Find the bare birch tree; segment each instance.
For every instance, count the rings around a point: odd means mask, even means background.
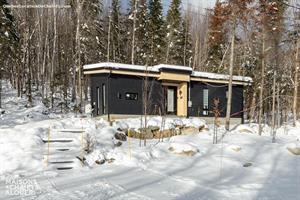
[[[135,50],[136,46],[135,48],[136,32],[136,24],[137,18],[136,20],[137,16],[136,18],[137,14],[137,10],[138,0],[134,0],[134,4],[133,17],[133,23],[132,38],[132,42],[131,57],[131,64],[135,64]]]
[[[77,89],[79,97],[79,104],[77,100],[77,106],[80,112],[81,112],[82,100],[82,76],[81,57],[81,43],[80,39],[81,35],[80,32],[81,20],[82,8],[82,4],[81,0],[77,0],[76,6],[77,15],[76,34],[76,67],[78,74],[78,82]]]
[[[262,49],[261,66],[261,78],[259,92],[259,108],[258,123],[259,127],[258,130],[258,134],[261,135],[262,133],[262,127],[263,103],[264,88],[265,70],[265,36],[264,29],[263,27],[262,40]]]
[[[297,112],[298,90],[298,81],[299,65],[299,46],[300,40],[298,35],[297,38],[296,46],[295,59],[295,65],[294,80],[294,84],[293,101],[293,109],[292,107],[293,115],[293,125],[296,126],[297,116]]]
[[[235,39],[235,33],[236,21],[234,18],[232,27],[231,50],[230,57],[229,74],[228,92],[227,103],[226,112],[225,127],[227,131],[229,130],[230,126],[230,117],[231,113],[232,95],[232,89],[233,73],[234,57]]]

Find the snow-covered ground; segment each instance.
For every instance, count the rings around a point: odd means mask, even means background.
[[[212,128],[187,135],[180,135],[165,139],[161,143],[156,139],[147,141],[147,146],[140,146],[139,139],[128,139],[118,147],[114,144],[118,141],[113,137],[118,128],[140,128],[140,119],[118,120],[111,128],[106,121],[92,118],[82,118],[71,115],[47,114],[45,107],[37,101],[33,108],[25,108],[26,100],[15,97],[15,92],[5,82],[3,104],[5,113],[0,115],[0,199],[55,199],[59,200],[64,199],[155,199],[202,199],[206,200],[223,199],[263,199],[267,200],[272,199],[300,199],[300,157],[291,153],[288,149],[299,147],[300,133],[300,127],[294,127],[287,125],[278,129],[276,143],[271,142],[270,130],[266,125],[263,136],[258,136],[256,124],[236,126],[231,132],[226,133],[223,127],[219,128],[219,143],[212,145]],[[46,144],[41,139],[47,137],[49,129],[53,130],[58,129],[84,129],[89,136],[93,151],[86,156],[86,165],[76,165],[73,170],[58,171],[46,166],[45,155]],[[200,126],[206,123],[199,119],[168,118],[165,126],[171,128],[176,125]],[[150,119],[148,125],[161,126],[161,118],[155,117]],[[115,160],[111,163],[106,162],[100,166],[94,162],[103,158]]]

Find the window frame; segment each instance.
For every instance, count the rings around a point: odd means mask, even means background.
[[[125,95],[125,100],[136,101],[138,101],[139,97],[138,99],[138,93],[134,92],[126,92]]]
[[[202,98],[203,102],[203,106],[202,108],[203,112],[201,113],[205,116],[208,116],[209,114],[209,89],[205,88],[204,90],[203,88],[203,100]]]
[[[102,85],[102,108],[103,114],[106,114],[106,88],[104,82]]]

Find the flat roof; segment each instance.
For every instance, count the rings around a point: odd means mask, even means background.
[[[153,69],[158,70],[167,69],[171,70],[175,70],[184,71],[191,72],[194,70],[190,67],[184,66],[173,65],[163,64],[158,64],[160,65],[156,65],[152,67]]]
[[[135,65],[118,63],[108,62],[104,62],[102,63],[91,64],[85,65],[84,64],[83,69],[87,71],[97,69],[107,69],[122,70],[139,71],[143,71],[143,72],[147,71],[157,73],[164,69],[171,70],[186,71],[191,73],[191,77],[200,78],[205,78],[217,80],[229,80],[229,75],[225,74],[215,73],[196,71],[194,70],[190,67],[173,65],[163,64],[152,66]],[[233,76],[233,81],[249,82],[253,81],[251,77],[243,76]]]
[[[204,72],[197,71],[193,71],[192,74],[193,77],[197,77],[213,79],[222,80],[229,80],[229,75],[216,73]],[[253,81],[251,77],[243,76],[235,76],[234,74],[233,79],[234,81],[251,82]]]
[[[143,71],[150,70],[148,71],[153,71],[152,67],[148,67],[140,65],[134,65],[118,63],[106,62],[102,62],[104,63],[100,63],[84,65],[83,68],[84,70],[99,69],[119,69],[132,70]]]

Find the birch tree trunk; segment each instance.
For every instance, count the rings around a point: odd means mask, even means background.
[[[255,115],[256,96],[257,95],[255,89],[254,91],[251,102],[250,107],[250,123],[254,121]]]
[[[149,85],[148,72],[149,74],[148,70],[148,66],[146,63],[146,72],[145,70],[146,75],[144,79],[143,97],[143,107],[144,111],[143,109],[144,115],[144,131],[143,135],[144,139],[144,146],[146,146],[146,136],[147,122],[148,112],[149,96],[148,97],[149,89]]]
[[[133,13],[134,11],[133,15],[134,13],[133,20],[133,28],[132,43],[132,47],[131,58],[131,62],[134,66],[135,62],[135,38],[136,26],[136,22],[137,8],[138,0],[135,0],[134,6],[134,10]]]
[[[298,88],[298,82],[299,60],[299,47],[300,39],[297,39],[296,47],[295,62],[295,68],[294,85],[293,102],[293,126],[296,126],[297,116],[297,104]]]
[[[273,87],[272,91],[273,89],[272,100],[272,141],[274,144],[275,140],[275,111],[276,101],[275,103],[276,99],[276,80],[277,72],[275,69],[273,80]]]
[[[39,9],[36,10],[36,15],[38,19],[38,44],[37,61],[37,73],[36,80],[37,90],[39,90],[39,87],[42,82],[41,81],[41,65],[42,58],[41,60],[42,54],[42,27],[43,17],[43,13],[40,15]]]
[[[42,78],[41,76],[42,82],[42,97],[44,100],[45,96],[45,92],[46,76],[46,59],[48,50],[46,49],[49,49],[48,41],[49,29],[49,23],[47,23],[46,31],[46,35],[44,45],[45,52],[43,54],[42,71]]]
[[[199,60],[199,46],[198,48],[199,44],[199,37],[197,34],[196,39],[194,50],[194,54],[193,65],[193,69],[194,71],[197,66],[197,60]]]
[[[57,28],[56,23],[57,25],[56,10],[55,6],[56,4],[56,0],[53,0],[53,7],[54,5],[53,12],[53,27],[54,31],[53,46],[52,56],[51,69],[51,81],[50,79],[51,85],[51,107],[53,110],[54,106],[54,93],[55,88],[54,79],[55,79],[54,74],[54,68],[56,64],[56,50],[57,32]]]
[[[234,23],[232,27],[232,31],[231,46],[230,64],[229,69],[229,77],[228,92],[227,107],[226,112],[225,127],[227,131],[229,130],[230,126],[230,117],[231,113],[232,95],[232,85],[233,73],[234,57],[235,39],[235,25],[236,27],[235,23],[236,23],[234,19]]]
[[[82,85],[81,80],[82,76],[81,71],[81,51],[80,34],[80,27],[81,19],[82,5],[80,0],[77,0],[77,17],[76,34],[76,62],[78,73],[78,90],[80,101],[80,103],[77,102],[77,106],[78,106],[80,112],[81,112],[82,96]]]
[[[263,105],[263,99],[264,85],[265,63],[265,35],[263,31],[262,51],[262,55],[261,68],[261,81],[260,85],[259,102],[259,107],[258,124],[259,124],[258,133],[260,136],[262,133],[262,123]]]
[[[111,38],[110,40],[111,36],[111,11],[109,14],[109,21],[108,32],[107,47],[107,62],[111,61],[110,60],[110,42]]]
[[[71,37],[73,38],[71,39],[75,41],[73,45],[72,46],[75,51],[73,51],[72,49],[71,54],[75,56],[75,60],[74,61],[70,61],[70,65],[73,67],[69,70],[72,70],[72,76],[71,80],[72,84],[71,92],[72,93],[71,96],[72,96],[71,101],[74,103],[76,103],[76,98],[77,94],[76,87],[76,50],[77,46],[76,41],[76,32],[75,34],[75,38]],[[76,18],[76,13],[77,9],[76,7],[76,11],[72,13],[70,13],[69,18],[70,21],[72,21],[74,20],[74,22],[73,26],[77,28],[77,21],[73,18]]]
[[[25,23],[25,27],[28,26],[25,38],[25,43],[28,43],[24,45],[26,46],[25,50],[25,64],[27,68],[27,73],[26,90],[27,94],[28,102],[27,106],[30,107],[32,106],[32,96],[31,79],[31,57],[30,59],[31,51],[30,53],[31,47],[31,35],[30,37],[31,31],[29,22],[27,25],[28,19],[28,12],[26,9],[25,13],[26,11]],[[27,6],[27,1],[25,3]]]
[[[2,99],[2,69],[0,66],[0,110],[2,107],[2,103],[1,105]]]
[[[281,115],[282,111],[281,107],[280,94],[280,83],[278,83],[277,86],[277,97],[276,95],[277,103],[277,128],[280,128],[281,124],[282,114]]]

